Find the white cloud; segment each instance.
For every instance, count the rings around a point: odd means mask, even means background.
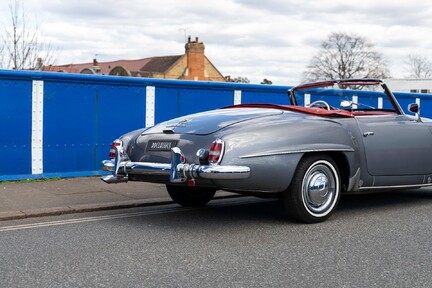
[[[88,62],[97,54],[99,62],[121,59],[133,59],[166,55],[179,55],[184,53],[185,36],[199,37],[206,45],[206,55],[224,75],[248,77],[255,84],[266,78],[276,84],[293,85],[300,81],[302,72],[319,48],[320,43],[332,32],[352,32],[367,38],[389,60],[392,76],[402,77],[405,62],[409,54],[419,54],[424,57],[431,55],[432,44],[429,36],[432,32],[432,6],[426,1],[415,0],[407,1],[374,0],[348,1],[314,0],[310,1],[296,0],[206,0],[161,0],[154,2],[135,0],[124,1],[104,0],[25,0],[24,5],[29,20],[38,19],[42,40],[61,48],[62,52],[56,64]],[[9,14],[8,1],[0,1],[0,20],[4,25],[8,25]]]

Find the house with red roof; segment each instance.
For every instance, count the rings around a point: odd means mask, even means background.
[[[119,60],[108,62],[99,62],[95,59],[89,63],[60,65],[56,66],[51,65],[42,67],[43,71],[65,72],[69,73],[92,74],[123,76],[152,78],[173,79],[208,81],[216,81],[225,82],[226,79],[204,54],[205,46],[196,36],[195,42],[189,37],[185,47],[185,52],[183,55],[169,56],[164,56],[152,57],[134,60]]]

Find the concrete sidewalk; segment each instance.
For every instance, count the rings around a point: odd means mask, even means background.
[[[125,208],[172,203],[172,201],[165,189],[165,185],[140,182],[132,182],[117,184],[107,184],[100,180],[100,177],[80,177],[78,178],[69,178],[57,180],[36,182],[37,181],[0,183],[0,221],[4,220],[21,219],[31,217],[35,217],[102,210]],[[216,195],[221,197],[234,194],[219,191]]]

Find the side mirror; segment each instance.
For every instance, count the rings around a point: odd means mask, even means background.
[[[408,110],[412,113],[419,113],[420,108],[418,104],[416,103],[412,103],[408,105]]]
[[[422,122],[420,116],[420,105],[416,103],[412,103],[408,105],[408,111],[415,114],[416,118],[417,118],[416,121],[418,122]]]

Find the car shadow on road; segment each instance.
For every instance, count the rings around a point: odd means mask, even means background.
[[[390,191],[375,193],[369,193],[349,195],[343,195],[339,201],[338,211],[369,210],[379,209],[385,207],[389,209],[398,209],[402,206],[406,207],[412,205],[416,205],[429,204],[432,199],[432,190],[423,188],[423,189],[402,190],[396,191]]]
[[[264,223],[268,222],[275,223],[286,224],[287,220],[284,216],[282,208],[278,199],[263,199],[248,196],[244,197],[238,197],[230,199],[220,199],[212,201],[204,207],[198,208],[185,208],[175,204],[171,206],[179,209],[173,212],[163,213],[162,208],[160,213],[151,216],[137,217],[127,219],[124,221],[138,221],[142,225],[149,224],[149,217],[152,217],[154,221],[151,221],[151,225],[159,225],[164,226],[168,225],[175,229],[182,227],[193,228],[208,227],[214,225],[219,225],[222,223],[228,227],[248,223]]]
[[[152,225],[170,226],[176,229],[183,227],[191,228],[192,227],[199,228],[220,225],[222,222],[227,228],[245,224],[262,225],[268,223],[279,225],[299,225],[299,223],[287,218],[282,208],[280,201],[276,199],[262,199],[251,197],[238,197],[231,201],[219,200],[211,201],[206,207],[193,209],[188,208],[178,210],[178,213],[159,214],[151,217],[156,217]],[[366,217],[371,214],[385,210],[389,213],[399,209],[415,209],[424,205],[431,205],[432,199],[432,190],[419,189],[421,190],[407,190],[401,191],[351,195],[343,195],[334,214],[327,222],[337,219],[347,219],[356,215],[363,215]],[[149,220],[147,215],[145,218],[136,217],[134,221],[142,222],[141,224],[148,223]]]

